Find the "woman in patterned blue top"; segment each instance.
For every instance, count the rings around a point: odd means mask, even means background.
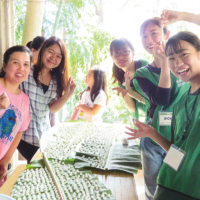
[[[67,50],[65,45],[63,41],[58,38],[53,36],[46,40],[42,46],[39,53],[37,63],[31,68],[29,76],[20,86],[20,89],[28,95],[30,99],[30,105],[31,121],[29,125],[28,130],[23,133],[22,139],[18,147],[19,152],[26,158],[28,162],[29,162],[39,147],[39,139],[43,132],[47,131],[50,127],[49,118],[49,111],[54,113],[60,110],[71,96],[74,92],[76,85],[70,77],[67,82],[68,65]]]

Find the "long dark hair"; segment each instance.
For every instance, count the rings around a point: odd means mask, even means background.
[[[100,90],[102,90],[106,93],[107,99],[106,103],[107,102],[108,102],[107,84],[106,74],[105,71],[104,71],[100,68],[96,66],[90,69],[91,71],[92,69],[94,76],[94,84],[92,88],[91,89],[91,90],[90,94],[92,102],[94,102],[94,101],[100,92]],[[89,85],[83,92],[80,93],[81,96],[79,97],[81,98],[84,91],[87,91],[90,90],[90,89]]]
[[[11,54],[17,52],[22,52],[27,53],[30,57],[30,64],[31,66],[32,57],[32,53],[28,47],[20,45],[16,45],[18,46],[13,46],[6,50],[6,51],[3,56],[3,62],[6,66],[8,62],[10,58],[10,56]],[[5,77],[6,72],[4,70],[2,66],[0,73],[0,77]]]
[[[200,40],[198,36],[191,32],[185,31],[181,31],[183,32],[180,32],[173,36],[169,38],[166,44],[165,51],[166,56],[168,56],[173,50],[176,54],[179,48],[180,46],[181,48],[180,40],[185,41],[189,43],[198,51],[200,51]]]
[[[59,98],[62,96],[63,90],[65,87],[67,83],[68,77],[68,64],[67,49],[63,41],[60,39],[54,36],[52,36],[44,42],[41,48],[38,56],[38,60],[35,66],[34,67],[33,75],[34,79],[38,86],[40,86],[41,85],[39,81],[38,76],[41,71],[43,67],[42,59],[45,51],[48,47],[53,45],[56,44],[60,47],[62,58],[60,64],[59,63],[58,67],[54,68],[50,71],[52,77],[56,79],[57,83],[57,94]]]
[[[46,39],[46,38],[42,36],[38,36],[34,38],[33,41],[28,42],[26,45],[28,48],[29,46],[30,51],[32,48],[35,49],[37,52],[39,50]]]
[[[134,48],[132,44],[128,39],[124,38],[119,38],[121,39],[116,39],[111,42],[110,47],[110,52],[111,56],[113,55],[113,51],[118,51],[124,48],[125,45],[127,44],[132,51],[134,51]],[[114,63],[113,62],[112,74],[113,80],[114,78],[113,83],[114,83],[118,81],[122,84],[124,79],[124,76],[125,72],[121,69]],[[135,65],[137,65],[139,61],[134,61],[135,63]]]

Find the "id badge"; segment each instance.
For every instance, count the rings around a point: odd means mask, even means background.
[[[159,114],[159,125],[162,126],[171,126],[172,114],[172,112],[164,112],[160,111]]]
[[[178,171],[179,168],[186,154],[186,152],[179,148],[173,144],[172,144],[163,161],[165,163],[170,166],[173,170]]]

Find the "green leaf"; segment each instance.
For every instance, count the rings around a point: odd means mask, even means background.
[[[43,159],[36,159],[32,161],[31,164],[26,165],[26,169],[33,169],[38,168],[45,167],[45,164]]]
[[[67,166],[67,164],[73,165],[74,163],[74,159],[65,159],[64,162]]]

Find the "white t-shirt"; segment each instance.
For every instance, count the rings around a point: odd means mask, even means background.
[[[98,113],[95,115],[91,115],[84,112],[80,110],[79,111],[77,115],[77,119],[84,119],[90,122],[102,122],[102,117],[101,117],[104,111],[105,105],[106,107],[106,102],[107,98],[106,93],[102,90],[100,90],[100,92],[95,99],[93,103],[90,96],[90,91],[85,91],[82,96],[81,101],[80,103],[92,108],[94,104],[97,104],[102,106]]]

